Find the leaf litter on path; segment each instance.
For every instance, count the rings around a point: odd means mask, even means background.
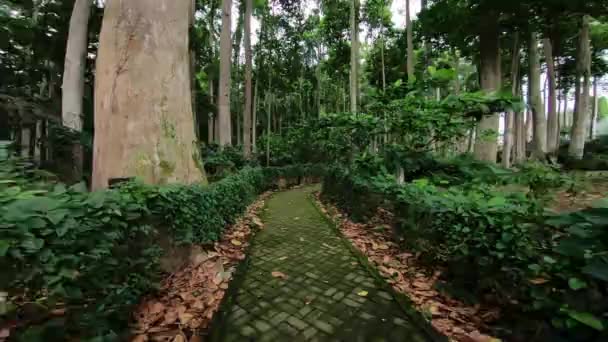
[[[436,329],[454,341],[479,342],[499,342],[500,340],[482,333],[488,323],[494,322],[500,318],[500,310],[496,308],[490,308],[466,305],[444,293],[435,290],[435,285],[442,273],[442,269],[437,269],[429,274],[428,270],[417,264],[417,259],[415,255],[403,250],[393,236],[390,229],[374,229],[378,227],[389,227],[393,219],[392,213],[382,209],[366,224],[354,223],[335,206],[322,202],[317,192],[316,198],[322,212],[333,220],[338,226],[343,235],[377,268],[385,279],[393,288],[397,292],[407,295],[419,311],[427,313],[430,317],[431,323]],[[367,291],[359,291],[358,296],[368,296]]]
[[[268,192],[260,196],[258,200],[247,208],[246,214],[231,227],[226,230],[220,241],[205,249],[196,247],[197,252],[192,257],[188,265],[164,279],[158,292],[142,301],[133,313],[134,321],[131,340],[139,342],[148,341],[200,341],[199,335],[207,329],[224,296],[236,265],[245,258],[245,251],[248,245],[248,240],[253,235],[254,230],[264,227],[258,216],[271,192]]]

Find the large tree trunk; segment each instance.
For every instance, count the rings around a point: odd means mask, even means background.
[[[501,85],[501,66],[498,15],[497,13],[488,13],[482,20],[480,30],[480,53],[481,65],[480,69],[481,85],[482,89],[487,92],[497,91]],[[484,117],[478,124],[474,150],[475,157],[480,160],[495,163],[497,158],[497,133],[499,129],[499,115],[496,113],[492,115]]]
[[[587,134],[586,134],[589,123],[588,103],[589,97],[591,55],[589,29],[589,16],[585,15],[582,19],[582,23],[579,35],[579,42],[577,60],[577,102],[571,134],[571,141],[568,153],[569,157],[573,159],[582,159],[584,154],[585,141]],[[580,86],[580,76],[583,75],[583,84]],[[582,86],[582,94],[579,93]]]
[[[540,91],[540,86],[541,70],[538,49],[538,41],[536,35],[533,31],[529,40],[528,55],[529,53],[529,102],[533,113],[534,127],[534,133],[533,137],[534,143],[533,157],[540,159],[544,159],[544,157],[547,152],[547,122],[543,103]]]
[[[189,54],[189,27],[194,9],[191,0],[155,0],[153,5],[149,0],[110,1],[106,3],[97,61],[95,99],[95,129],[93,176],[92,188],[97,189],[106,187],[112,178],[138,177],[148,183],[157,184],[172,182],[192,183],[206,180],[196,140],[190,93],[191,84],[190,80],[191,70]]]
[[[414,57],[413,36],[413,32],[412,28],[411,17],[410,0],[406,0],[406,23],[407,57],[407,70],[408,82],[413,82],[414,78]]]
[[[558,147],[559,135],[558,112],[557,114],[556,103],[557,99],[555,66],[552,43],[550,38],[544,38],[543,42],[545,57],[547,64],[548,97],[548,104],[547,108],[548,112],[547,130],[547,153],[556,153]]]
[[[231,79],[231,18],[232,0],[222,0],[222,27],[220,37],[220,68],[219,87],[218,110],[218,116],[219,132],[218,141],[221,146],[232,146],[232,131],[230,105]]]
[[[83,127],[83,103],[85,80],[85,70],[88,42],[88,25],[91,9],[92,2],[89,0],[75,0],[70,22],[66,52],[62,88],[62,117],[63,125],[77,132],[81,132]],[[84,153],[82,145],[79,141],[74,141],[72,148],[72,174],[70,178],[73,180],[78,180],[82,179],[83,166],[84,160]]]
[[[350,110],[353,114],[358,112],[358,74],[359,76],[358,68],[359,62],[358,58],[359,42],[359,27],[358,22],[359,0],[351,0],[350,26],[351,42],[351,46],[350,61],[351,65],[350,78]]]
[[[243,113],[243,145],[245,158],[249,158],[251,154],[251,137],[252,93],[252,60],[251,37],[252,0],[245,0],[246,4],[245,15],[245,35],[244,39],[246,64],[245,77],[245,107]]]
[[[502,158],[502,166],[508,169],[511,165],[511,159],[514,137],[514,116],[517,114],[513,111],[508,111],[505,116],[505,123],[504,142]],[[519,33],[514,33],[514,39],[512,51],[511,72],[511,77],[512,95],[515,96],[518,91],[519,68],[520,62],[520,54]]]

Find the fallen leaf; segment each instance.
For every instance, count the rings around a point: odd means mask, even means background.
[[[271,271],[271,275],[276,278],[284,279],[284,280],[288,278],[289,277],[285,274],[281,272],[277,271],[273,271],[272,273]]]
[[[202,342],[202,339],[199,334],[196,333],[192,335],[189,341],[190,342]]]
[[[289,258],[286,256],[282,256],[284,257],[281,257],[277,260],[283,261]]]
[[[544,278],[533,278],[535,279],[530,279],[529,282],[535,285],[541,285],[546,283],[550,281],[549,280]]]
[[[299,238],[300,242],[304,242],[305,241],[304,238],[301,237]]]
[[[299,217],[295,217],[294,220],[299,220],[300,218]]]
[[[237,246],[241,246],[242,244],[242,242],[236,239],[232,239],[231,242],[233,245]]]
[[[149,312],[152,314],[156,314],[160,313],[165,310],[165,306],[162,303],[158,302],[154,302],[149,308]]]
[[[173,340],[173,342],[186,342],[186,340],[184,336],[180,333],[181,334],[176,335]]]
[[[364,290],[363,290],[359,292],[358,291],[357,295],[362,297],[366,297],[368,294],[368,292]]]
[[[130,341],[133,342],[144,342],[148,341],[148,336],[144,334],[141,334],[136,336]],[[0,334],[0,338],[2,337]]]

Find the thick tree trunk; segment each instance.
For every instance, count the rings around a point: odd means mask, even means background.
[[[489,13],[483,19],[481,23],[480,40],[481,65],[480,69],[481,85],[482,89],[487,92],[491,92],[500,89],[501,83],[501,67],[499,31],[498,17],[498,13]],[[484,117],[478,124],[474,152],[476,159],[495,163],[497,158],[497,133],[499,129],[499,115],[496,113],[492,115]]]
[[[514,117],[516,114],[512,111],[510,111],[505,114],[505,121],[504,142],[502,158],[502,166],[508,169],[511,165],[511,159],[514,137]],[[519,33],[514,33],[514,41],[512,50],[511,71],[511,87],[513,97],[517,94],[519,74],[520,54]]]
[[[231,36],[231,20],[232,0],[222,0],[222,27],[220,37],[220,68],[219,87],[218,110],[218,118],[219,132],[218,141],[221,146],[232,146],[232,131],[230,105],[231,81],[231,51],[232,47]]]
[[[548,103],[547,107],[548,113],[547,130],[547,153],[556,153],[558,148],[559,134],[558,113],[557,115],[556,103],[557,99],[555,65],[554,60],[552,43],[550,38],[544,38],[543,43],[546,62],[547,60],[547,71],[548,93]]]
[[[88,24],[91,11],[92,2],[89,0],[75,0],[70,22],[66,52],[62,88],[62,117],[63,125],[77,132],[81,132],[83,125],[83,103],[85,80],[85,70],[88,42]],[[84,156],[83,146],[79,141],[75,141],[72,147],[72,175],[69,177],[73,180],[78,180],[82,179]]]
[[[542,160],[547,152],[547,121],[545,115],[545,109],[542,100],[540,89],[541,70],[538,49],[538,41],[535,33],[533,32],[530,37],[528,42],[529,68],[529,102],[533,113],[534,127],[533,135],[534,145],[533,155],[534,157]]]
[[[252,59],[251,38],[252,0],[245,0],[246,4],[245,15],[245,36],[244,38],[246,66],[245,75],[245,107],[243,111],[243,144],[244,154],[246,158],[249,158],[251,154],[251,133],[252,99]]]
[[[571,134],[571,141],[568,153],[569,157],[573,159],[582,159],[584,154],[585,141],[587,134],[586,134],[589,123],[588,102],[589,98],[591,53],[590,44],[589,27],[590,17],[586,15],[582,19],[582,23],[579,35],[579,42],[577,58],[577,96],[578,100],[576,104],[576,109]],[[583,75],[583,84],[580,86],[580,75]],[[579,93],[582,86],[582,94]]]
[[[148,183],[157,184],[171,182],[193,183],[206,180],[196,140],[190,93],[189,26],[193,11],[193,2],[189,0],[155,0],[152,6],[149,0],[106,1],[97,62],[96,76],[94,161],[92,188],[97,189],[108,187],[108,180],[115,178],[138,177]]]
[[[407,57],[407,68],[408,82],[414,82],[414,58],[413,35],[413,29],[412,31],[410,0],[406,0],[406,23]]]
[[[359,0],[351,0],[350,27],[351,43],[350,64],[351,62],[350,79],[350,110],[353,114],[358,112],[358,96],[359,62],[358,58],[359,42],[359,26],[358,22]]]

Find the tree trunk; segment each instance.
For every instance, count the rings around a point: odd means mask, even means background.
[[[218,112],[214,113],[210,111],[208,113],[208,143],[211,144],[215,142],[217,138],[217,136],[215,136],[215,128],[216,124],[215,122],[217,119],[217,113]],[[214,94],[214,84],[212,78],[209,78],[209,92],[210,102],[212,105],[215,103]]]
[[[511,155],[514,138],[514,117],[516,114],[512,111],[510,111],[505,114],[505,121],[504,142],[502,158],[502,166],[508,169],[511,165]],[[511,71],[511,87],[512,95],[516,96],[517,94],[519,74],[520,54],[519,34],[517,31],[514,35],[514,41],[512,50]]]
[[[232,146],[232,131],[230,105],[231,81],[231,51],[232,47],[231,36],[231,20],[232,0],[222,0],[222,27],[220,37],[220,67],[219,88],[218,111],[218,116],[219,132],[218,141],[221,146]]]
[[[533,136],[534,144],[533,156],[538,159],[542,160],[547,152],[547,121],[545,116],[545,112],[540,91],[541,84],[540,80],[541,76],[541,70],[538,49],[538,42],[536,33],[532,32],[529,41],[528,53],[529,57],[529,102],[533,113],[534,127],[534,132]]]
[[[569,127],[568,112],[568,105],[569,105],[568,101],[569,89],[565,89],[567,90],[564,90],[563,99],[564,104],[563,105],[563,112],[562,127],[565,128]]]
[[[255,153],[257,152],[257,117],[258,95],[258,86],[259,80],[256,80],[254,90],[253,103],[252,124],[251,134],[252,138],[252,152]]]
[[[480,53],[481,65],[480,69],[481,85],[482,89],[487,92],[491,92],[500,89],[501,83],[501,69],[500,46],[499,33],[500,35],[498,20],[499,18],[497,13],[490,13],[482,19],[480,30]],[[499,129],[499,115],[496,113],[485,117],[479,122],[477,130],[477,137],[475,142],[474,153],[477,159],[490,162],[495,163],[497,158],[497,133]]]
[[[88,24],[91,11],[92,2],[89,0],[75,0],[73,9],[70,21],[64,68],[62,91],[62,117],[63,125],[77,132],[82,132],[83,124],[83,103],[85,80],[85,70],[88,42]],[[84,156],[83,145],[78,141],[74,141],[72,147],[72,175],[69,177],[73,180],[78,180],[82,179]]]
[[[272,107],[271,104],[272,98],[272,94],[269,92],[266,97],[267,101],[267,119],[266,140],[266,166],[270,166],[270,143],[271,125],[271,121],[272,117],[271,112]]]
[[[553,54],[553,46],[550,38],[545,38],[543,42],[545,57],[547,64],[548,100],[547,111],[548,109],[547,134],[547,153],[556,153],[558,148],[559,134],[558,115],[556,109],[556,99],[557,95],[556,88],[556,83],[555,64]]]
[[[350,110],[353,114],[358,112],[358,67],[359,63],[358,56],[359,42],[358,44],[359,36],[358,14],[359,6],[359,0],[351,0],[350,26],[351,32],[351,46],[350,61],[351,65],[350,78]]]
[[[137,177],[148,183],[157,184],[171,182],[192,183],[206,180],[196,140],[190,93],[189,27],[194,9],[192,0],[156,0],[152,6],[149,0],[135,0],[125,1],[111,0],[106,3],[97,59],[95,99],[95,137],[92,188],[97,189],[108,187],[108,181],[114,178]]]
[[[593,86],[593,98],[592,111],[590,131],[590,140],[591,140],[595,139],[596,135],[597,122],[598,116],[598,107],[599,103],[598,94],[598,76],[594,77]]]
[[[589,32],[589,16],[585,15],[582,19],[582,23],[579,36],[579,42],[577,58],[577,77],[578,81],[577,94],[578,99],[571,133],[571,142],[569,146],[568,154],[570,158],[579,160],[583,158],[585,145],[586,133],[589,123],[588,102],[589,98],[591,54]],[[582,94],[580,94],[580,75],[583,75]]]
[[[406,32],[407,38],[406,36],[407,42],[407,70],[408,82],[414,82],[414,56],[413,37],[413,33],[411,19],[410,10],[410,0],[406,0]]]
[[[384,38],[382,30],[380,34],[381,35],[380,40],[381,38],[381,67],[382,85],[382,89],[384,93],[386,90],[386,78],[385,57],[385,43]]]
[[[245,15],[245,34],[244,38],[246,66],[245,75],[245,107],[243,111],[243,144],[244,154],[246,158],[249,158],[251,154],[251,127],[252,105],[252,59],[251,38],[252,0],[245,0],[246,4]]]

